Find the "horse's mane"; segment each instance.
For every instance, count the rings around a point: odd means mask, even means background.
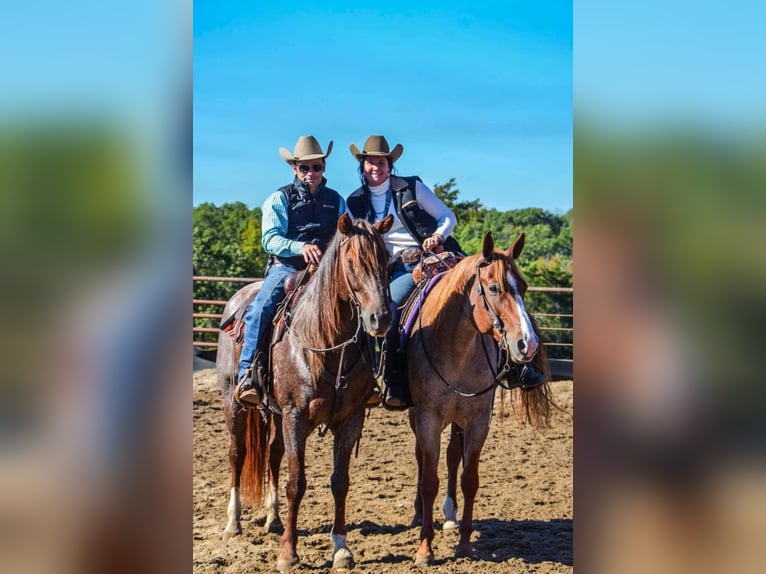
[[[295,304],[292,313],[292,328],[298,332],[301,343],[316,348],[327,348],[339,343],[342,332],[356,317],[346,304],[340,304],[341,292],[347,288],[345,276],[346,268],[351,264],[353,276],[365,276],[388,267],[388,253],[381,235],[364,219],[355,219],[348,236],[337,231],[328,246],[313,276]],[[311,372],[316,375],[322,368],[325,354],[315,353],[308,353]],[[353,247],[344,251],[340,247],[348,240]],[[341,256],[342,252],[348,254],[345,261]]]

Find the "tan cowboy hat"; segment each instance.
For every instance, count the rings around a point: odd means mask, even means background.
[[[356,145],[352,143],[349,148],[352,154],[357,160],[361,160],[365,156],[378,156],[390,158],[392,163],[397,161],[403,152],[403,145],[397,144],[391,152],[389,146],[385,137],[381,135],[372,135],[367,138],[364,144],[362,151],[360,152]]]
[[[314,136],[309,135],[305,136],[299,136],[292,154],[287,148],[280,147],[279,152],[282,158],[291,165],[298,161],[305,161],[317,159],[323,159],[329,156],[332,150],[333,145],[333,141],[330,141],[327,146],[327,152],[323,153],[320,145]]]

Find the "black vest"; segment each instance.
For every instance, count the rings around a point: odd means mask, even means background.
[[[438,221],[419,206],[416,195],[416,182],[421,180],[418,176],[402,177],[391,175],[390,180],[394,208],[400,220],[413,239],[421,246],[424,240],[434,233],[438,225]],[[375,215],[371,200],[371,194],[367,186],[363,186],[354,191],[347,199],[347,208],[355,218],[365,218],[371,223],[375,221]],[[448,250],[463,253],[462,249],[456,240],[451,236],[445,239],[444,247]]]
[[[326,179],[322,181],[313,197],[305,184],[296,178],[293,183],[279,188],[286,198],[288,206],[288,228],[285,236],[289,239],[318,245],[323,252],[336,232],[340,206],[340,195],[334,190],[326,186]],[[302,256],[276,257],[280,262],[301,269],[305,268],[306,264]]]

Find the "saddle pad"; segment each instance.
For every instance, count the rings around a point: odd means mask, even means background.
[[[413,269],[413,281],[418,285],[444,272],[453,267],[463,259],[463,255],[450,251],[444,251],[440,253],[428,255],[421,260],[420,264]]]
[[[221,323],[220,330],[230,336],[236,345],[242,345],[244,341],[245,326],[244,317],[246,306],[242,307],[244,308],[239,309],[232,315]]]

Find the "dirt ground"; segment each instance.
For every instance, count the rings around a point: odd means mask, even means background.
[[[540,433],[512,417],[495,416],[481,457],[480,476],[481,481],[474,512],[474,558],[455,558],[453,554],[458,538],[457,530],[440,531],[446,483],[445,450],[449,430],[443,434],[439,492],[435,514],[438,529],[434,541],[435,562],[429,570],[435,573],[491,573],[525,572],[548,573],[572,572],[573,516],[573,382],[552,382],[555,400],[568,414],[554,412],[551,428]],[[351,485],[347,502],[348,543],[356,562],[355,572],[395,574],[416,571],[413,559],[417,548],[419,527],[410,528],[416,484],[414,438],[404,413],[375,408],[366,421],[358,456],[351,461]],[[195,373],[193,383],[194,442],[193,571],[200,574],[275,572],[280,537],[263,532],[264,510],[243,508],[243,534],[224,542],[222,538],[229,493],[228,434],[223,421],[222,400],[213,369]],[[307,488],[298,519],[300,564],[293,572],[330,572],[332,544],[330,534],[333,501],[330,488],[332,433],[322,438],[315,433],[308,439]],[[281,497],[284,502],[284,480],[280,483]],[[463,500],[458,487],[458,506]]]

